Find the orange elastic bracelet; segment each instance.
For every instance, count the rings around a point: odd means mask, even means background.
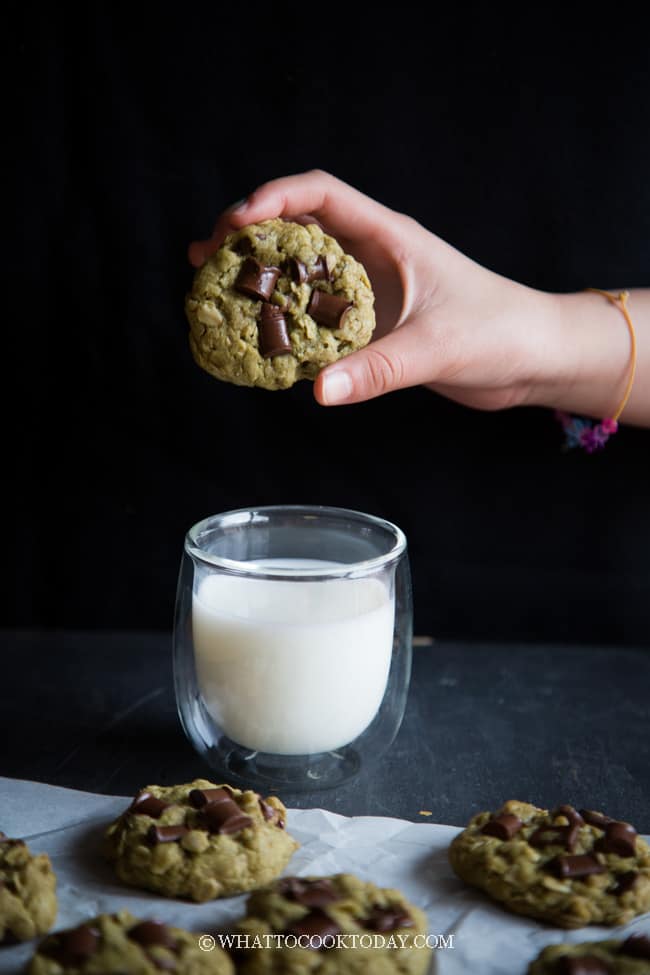
[[[595,422],[587,418],[574,416],[557,410],[555,416],[563,427],[565,436],[564,449],[582,448],[588,453],[592,453],[603,448],[608,440],[618,429],[618,420],[628,402],[633,385],[635,375],[637,355],[636,336],[634,327],[627,307],[628,291],[622,291],[618,295],[596,288],[588,288],[587,291],[600,294],[617,307],[620,301],[620,309],[626,321],[631,339],[631,365],[627,385],[622,399],[615,413],[599,422]]]

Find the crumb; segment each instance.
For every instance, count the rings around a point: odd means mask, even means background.
[[[432,815],[432,811],[426,810],[419,810],[419,815],[423,816],[427,816],[427,817]]]

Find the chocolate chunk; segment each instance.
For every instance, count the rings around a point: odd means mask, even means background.
[[[242,813],[239,807],[233,799],[209,803],[203,810],[204,823],[211,833],[226,834],[233,834],[251,826],[253,822],[252,818]]]
[[[164,971],[177,971],[177,966],[176,961],[174,958],[167,956],[154,955],[153,953],[148,953],[147,957],[157,969]]]
[[[575,848],[578,837],[579,826],[577,823],[567,826],[556,826],[552,825],[539,827],[531,835],[528,840],[529,844],[535,847],[543,847],[551,845],[561,845],[571,853]]]
[[[209,803],[219,802],[232,800],[232,793],[224,788],[203,790],[194,789],[189,792],[189,800],[192,806],[197,809],[205,807]]]
[[[604,961],[594,956],[568,956],[564,955],[557,963],[556,968],[558,975],[609,975],[612,971],[611,967]]]
[[[481,834],[492,836],[505,841],[511,839],[521,828],[523,823],[517,816],[509,814],[502,814],[492,818],[482,827]]]
[[[346,316],[353,303],[342,297],[329,294],[323,291],[315,289],[312,293],[308,307],[307,312],[318,324],[333,329],[341,328]]]
[[[612,892],[615,896],[621,896],[631,890],[634,886],[638,875],[638,871],[629,871],[617,875],[616,878],[617,883]]]
[[[635,829],[627,823],[613,821],[607,824],[605,828],[605,835],[597,841],[594,848],[600,852],[607,853],[614,853],[622,857],[630,857],[635,855],[636,843],[636,839],[637,835]]]
[[[325,913],[319,909],[314,909],[298,921],[285,930],[287,934],[292,934],[297,937],[306,936],[308,942],[306,946],[314,950],[318,950],[328,947],[331,942],[341,931],[340,926]],[[301,942],[302,947],[305,942]]]
[[[281,355],[290,354],[292,350],[291,342],[288,334],[286,318],[282,308],[265,302],[262,307],[259,329],[259,345],[261,354],[265,358]]]
[[[296,284],[301,284],[309,280],[309,273],[305,263],[296,258],[289,258],[286,265],[287,271]]]
[[[157,945],[161,945],[174,951],[177,945],[176,941],[168,927],[163,923],[152,920],[147,920],[137,924],[128,931],[128,937],[143,946]]]
[[[643,935],[632,935],[623,942],[620,948],[620,953],[628,956],[641,958],[650,959],[650,937]]]
[[[278,813],[278,810],[271,806],[267,803],[261,797],[257,800],[265,820],[270,821],[274,819]]]
[[[277,890],[284,896],[304,906],[312,908],[320,908],[337,900],[340,897],[329,878],[319,878],[312,880],[296,877],[287,877],[280,881]]]
[[[160,827],[152,825],[147,832],[147,839],[151,845],[157,845],[163,843],[178,841],[189,832],[188,828],[182,825],[173,825],[164,827]]]
[[[611,818],[599,812],[584,809],[580,809],[580,813],[585,823],[604,829],[608,823],[613,822]]]
[[[307,279],[309,283],[319,280],[330,281],[330,274],[326,259],[323,256],[319,256],[310,270],[309,270]]]
[[[242,256],[250,256],[253,252],[253,246],[249,237],[245,236],[233,244],[233,250],[238,254]]]
[[[414,927],[414,922],[410,915],[403,910],[375,906],[368,917],[360,922],[366,928],[379,932],[389,932],[402,927]]]
[[[574,855],[572,856],[558,856],[549,861],[545,866],[554,873],[557,877],[562,878],[574,879],[605,872],[606,868],[590,855]]]
[[[64,966],[74,966],[95,954],[99,946],[101,936],[98,930],[83,923],[76,928],[61,932],[41,944],[39,952],[53,958]]]
[[[579,826],[584,825],[584,819],[576,809],[570,805],[565,804],[558,807],[553,814],[554,816],[563,815],[568,821],[569,825],[577,825]]]
[[[137,795],[133,801],[127,812],[148,816],[158,819],[162,813],[169,805],[148,792],[144,791]]]
[[[251,256],[244,261],[235,284],[236,289],[249,297],[265,301],[269,301],[281,272],[279,268],[272,266],[266,266]]]

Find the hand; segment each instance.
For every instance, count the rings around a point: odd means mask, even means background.
[[[627,366],[629,354],[625,329],[610,316],[619,314],[597,295],[549,295],[508,280],[476,264],[409,217],[385,207],[325,172],[314,171],[267,182],[219,217],[210,240],[190,244],[189,259],[199,267],[231,231],[252,223],[276,217],[304,222],[317,222],[366,267],[376,298],[377,329],[370,345],[321,371],[314,385],[315,398],[324,405],[360,402],[397,389],[420,384],[470,407],[492,410],[531,403],[603,415]]]

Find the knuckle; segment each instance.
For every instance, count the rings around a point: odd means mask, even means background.
[[[390,357],[380,350],[376,349],[369,349],[366,358],[364,384],[372,395],[379,395],[400,387],[403,383],[404,377],[404,370],[402,361],[397,357]]]
[[[320,168],[314,168],[309,171],[307,175],[315,179],[322,180],[332,180],[333,178],[330,173]]]

